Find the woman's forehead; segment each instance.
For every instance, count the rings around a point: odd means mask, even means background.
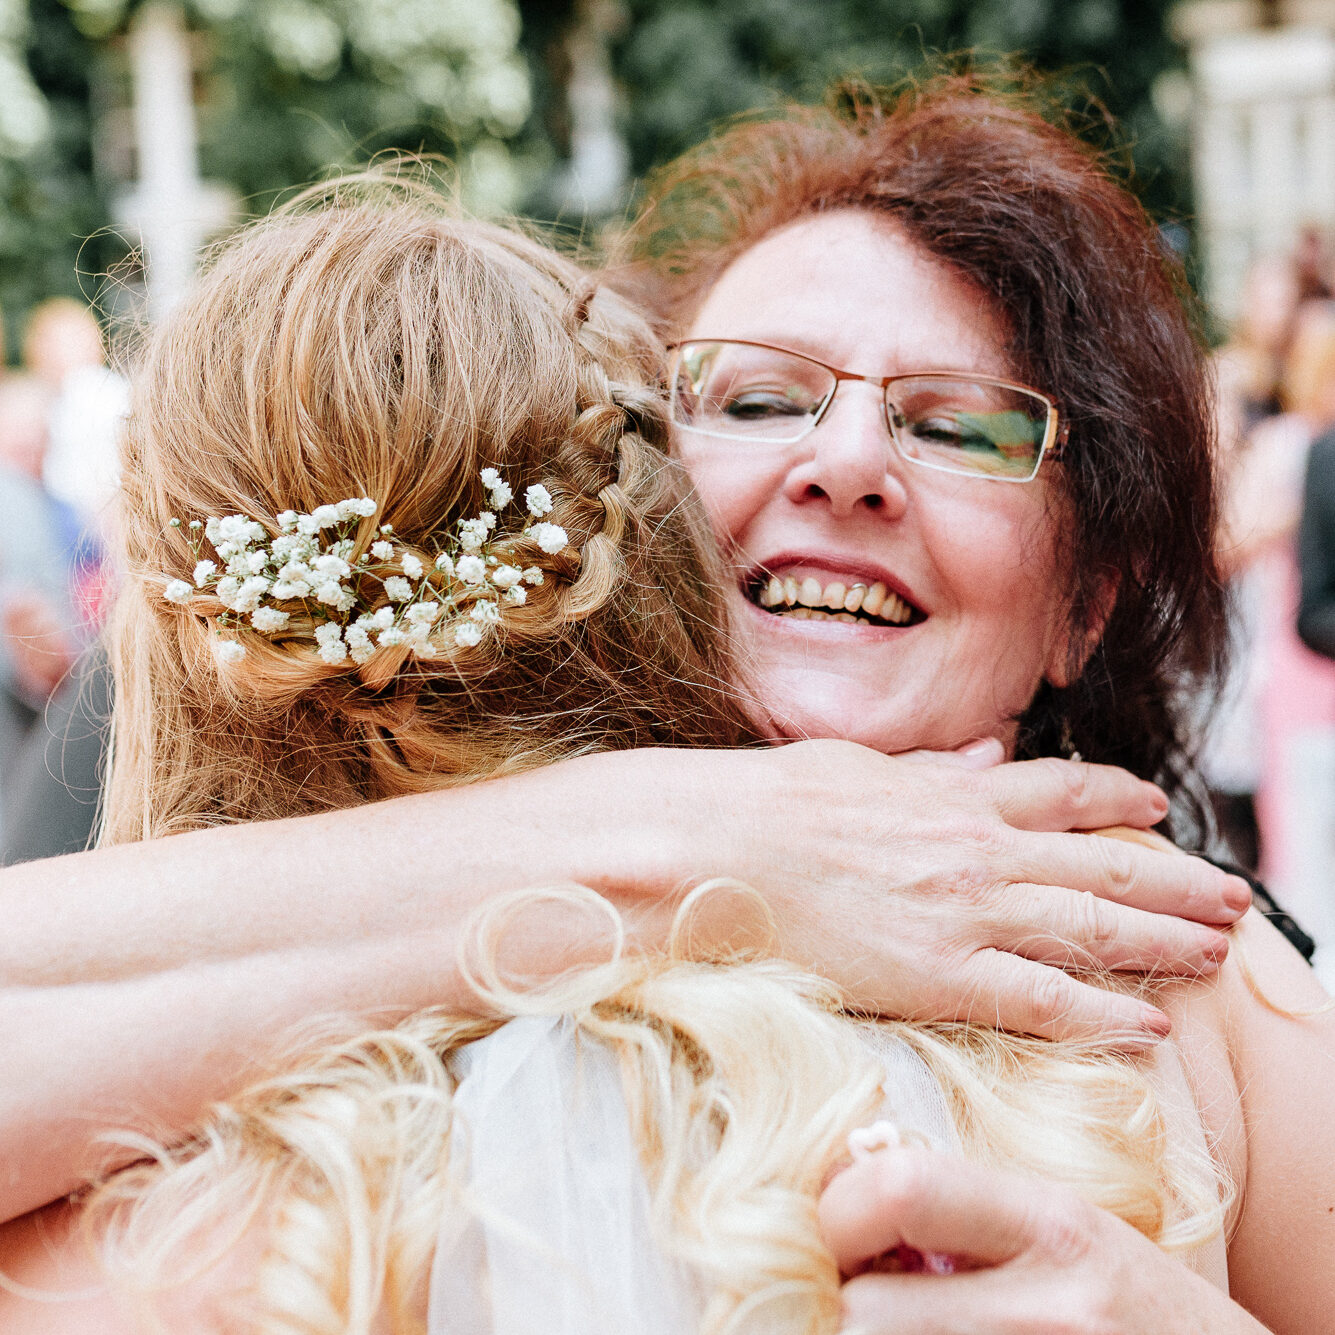
[[[892,221],[865,210],[849,209],[805,217],[770,234],[735,259],[705,294],[688,332],[690,337],[743,339],[778,344],[862,374],[890,374],[914,370],[969,370],[1000,375],[1011,374],[1006,324],[984,292],[956,269],[926,252]]]

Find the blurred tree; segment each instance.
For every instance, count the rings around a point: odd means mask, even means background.
[[[1117,142],[1131,146],[1140,193],[1158,217],[1182,216],[1190,207],[1186,130],[1166,123],[1155,106],[1156,83],[1164,73],[1185,68],[1185,56],[1167,34],[1165,20],[1171,0],[728,0],[621,0],[627,18],[614,49],[615,70],[626,95],[625,125],[634,171],[642,172],[694,143],[715,121],[784,96],[818,100],[832,81],[850,75],[890,84],[922,68],[925,57],[971,49],[998,57],[1013,57],[1055,75],[1064,100],[1080,111],[1096,99],[1118,120]]]
[[[519,16],[513,0],[170,0],[180,5],[192,30],[201,172],[233,188],[254,212],[267,208],[276,194],[393,147],[445,156],[457,163],[469,203],[485,210],[513,207],[524,190],[523,170],[508,147],[529,114],[529,75],[518,46]],[[134,181],[136,164],[129,106],[132,95],[124,33],[145,0],[0,0],[0,305],[13,322],[37,299],[57,293],[92,295],[99,275],[126,253],[127,243],[108,229],[116,200]]]

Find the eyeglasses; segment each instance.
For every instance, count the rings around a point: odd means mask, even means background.
[[[878,377],[845,372],[792,351],[747,341],[693,340],[675,345],[670,398],[670,419],[680,429],[749,444],[786,444],[802,439],[822,421],[842,381],[863,381],[882,389],[887,428],[898,453],[910,463],[947,472],[1009,482],[1030,482],[1045,459],[1057,457],[1068,435],[1053,399],[1029,387],[991,377],[959,372],[930,372]]]

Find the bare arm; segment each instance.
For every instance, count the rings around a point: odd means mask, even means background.
[[[1219,932],[1168,914],[1223,924],[1241,912],[1240,885],[1197,861],[1052,831],[1158,820],[1162,796],[1121,772],[1047,761],[975,772],[885,757],[845,743],[805,743],[770,752],[629,752],[588,757],[518,777],[306,819],[211,831],[8,869],[0,878],[0,1219],[19,1215],[73,1188],[106,1156],[95,1140],[104,1127],[135,1127],[170,1135],[290,1047],[292,1026],[335,1011],[384,1021],[429,1004],[470,1004],[455,963],[463,924],[490,893],[576,879],[617,903],[639,944],[651,948],[666,938],[680,887],[705,875],[735,875],[763,891],[779,925],[778,951],[830,974],[855,1001],[891,1014],[945,1017],[973,1014],[1039,1033],[1121,1032],[1131,1042],[1152,1040],[1165,1018],[1135,1001],[1091,989],[1047,965],[1070,959],[1069,941],[1111,966],[1209,968],[1224,950]],[[606,950],[606,928],[585,918],[559,916],[529,923],[507,964],[526,972],[551,972]],[[715,924],[724,934],[753,924]]]

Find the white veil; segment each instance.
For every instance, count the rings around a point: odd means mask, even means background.
[[[450,1170],[460,1197],[441,1227],[430,1280],[428,1335],[692,1335],[697,1330],[701,1303],[690,1275],[662,1254],[654,1236],[648,1191],[632,1139],[618,1062],[608,1049],[583,1035],[569,1017],[521,1017],[459,1052],[452,1063],[458,1077]],[[916,1052],[872,1023],[859,1028],[887,1071],[881,1117],[943,1149],[958,1149],[958,1137],[940,1086]]]

